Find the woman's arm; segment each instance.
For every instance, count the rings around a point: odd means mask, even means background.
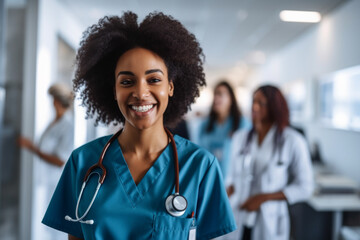
[[[234,185],[231,185],[227,187],[226,190],[228,197],[232,196],[235,191]]]
[[[304,138],[300,136],[294,136],[291,146],[291,158],[292,160],[289,166],[289,172],[291,176],[291,181],[283,190],[289,204],[293,204],[297,202],[302,201],[306,199],[312,195],[313,190],[314,186],[313,179],[313,174],[309,150],[308,150],[306,142]]]
[[[274,200],[286,200],[286,197],[282,191],[273,193],[260,194],[252,196],[245,201],[240,207],[242,209],[244,209],[248,211],[256,211],[260,208],[261,204],[267,201]]]
[[[82,240],[84,239],[78,238],[69,234],[68,236],[68,240]]]
[[[291,175],[292,182],[289,184],[281,191],[273,193],[261,194],[255,195],[246,200],[240,207],[241,208],[250,211],[255,211],[259,209],[262,203],[271,200],[286,200],[290,204],[303,200],[310,196],[312,192],[313,186],[313,176],[311,163],[310,156],[305,140],[301,137],[295,135],[292,140],[290,147],[291,157],[290,155],[291,161],[289,168],[289,171]]]
[[[22,147],[23,147],[29,150],[45,161],[49,163],[60,167],[64,165],[64,163],[61,159],[56,156],[44,153],[45,152],[40,151],[40,149],[32,143],[32,141],[26,138],[22,137],[21,136],[18,140],[18,144]]]

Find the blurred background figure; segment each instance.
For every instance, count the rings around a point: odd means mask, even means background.
[[[313,175],[310,157],[306,142],[302,135],[295,130],[289,127],[289,113],[286,101],[279,89],[269,84],[258,88],[254,93],[252,107],[252,118],[253,128],[249,131],[238,131],[233,136],[233,143],[231,156],[232,160],[231,170],[227,181],[229,185],[228,194],[231,198],[237,219],[238,231],[229,235],[229,239],[261,239],[265,240],[290,239],[290,222],[287,204],[294,204],[311,196],[313,189]]]
[[[38,231],[41,231],[42,239],[67,239],[66,234],[54,230],[46,227],[41,224],[41,218],[45,212],[62,172],[64,165],[71,153],[74,147],[74,123],[72,110],[74,95],[70,88],[63,84],[58,83],[53,85],[49,88],[48,92],[53,98],[53,104],[55,112],[55,118],[48,126],[42,135],[38,144],[33,143],[33,141],[21,136],[18,140],[19,146],[28,150],[37,155],[39,161],[37,161],[36,165],[39,174],[34,181],[37,183],[35,191],[35,197],[38,208],[34,214],[39,216],[39,218],[35,218],[38,225]]]
[[[214,90],[214,98],[209,115],[203,122],[200,127],[198,141],[199,139],[199,144],[214,154],[217,158],[219,162],[223,177],[225,180],[228,170],[230,159],[231,136],[237,129],[250,128],[250,123],[243,117],[237,102],[233,89],[227,81],[220,81],[216,86]]]

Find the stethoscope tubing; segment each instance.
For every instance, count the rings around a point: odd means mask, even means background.
[[[85,175],[81,189],[78,198],[76,206],[75,213],[76,218],[74,219],[67,215],[65,216],[65,220],[75,222],[79,222],[89,224],[93,224],[94,222],[93,220],[89,220],[83,221],[83,220],[90,210],[94,202],[102,184],[103,184],[107,174],[106,169],[102,163],[105,156],[106,152],[111,144],[121,133],[123,129],[121,129],[110,138],[103,149],[99,159],[97,163],[91,166],[87,171]],[[96,190],[88,207],[84,213],[80,218],[79,215],[79,205],[85,188],[88,181],[92,174],[98,174],[99,178],[98,183]],[[169,130],[165,128],[166,133],[170,139],[172,147],[174,152],[175,170],[175,193],[169,196],[175,197],[180,196],[185,199],[186,204],[187,206],[187,200],[179,194],[179,168],[178,155],[176,145],[173,136]],[[175,206],[171,206],[169,211],[168,206],[167,208],[168,212],[173,216],[181,216],[185,212],[186,206],[181,211],[177,210]],[[98,168],[101,169],[102,173],[95,172],[94,170]],[[172,212],[172,208],[175,208],[175,212]]]
[[[113,141],[121,134],[122,130],[123,129],[121,129],[110,138],[103,149],[99,159],[98,162],[90,167],[85,175],[83,183],[87,182],[88,178],[91,174],[96,168],[100,168],[102,170],[102,174],[101,174],[99,179],[99,183],[103,184],[104,181],[106,177],[107,172],[106,169],[102,163],[105,156],[107,150]]]
[[[175,194],[179,194],[179,168],[178,155],[176,145],[172,134],[166,127],[165,130],[167,134],[170,139],[172,147],[174,152],[175,170]]]

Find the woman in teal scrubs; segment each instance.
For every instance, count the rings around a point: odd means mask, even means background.
[[[67,163],[43,220],[44,224],[69,234],[69,239],[193,239],[210,239],[234,231],[236,227],[221,176],[217,160],[212,154],[192,143],[178,136],[174,136],[173,141],[164,128],[175,124],[186,112],[199,94],[199,87],[205,85],[202,51],[196,39],[178,21],[161,13],[153,13],[147,16],[141,24],[137,24],[137,15],[127,11],[122,17],[105,17],[86,31],[77,56],[77,68],[73,86],[80,94],[89,116],[96,116],[96,122],[113,123],[122,123],[124,127],[121,132],[109,146],[103,159],[103,163],[107,171],[107,175],[93,203],[91,203],[98,184],[98,177],[90,177],[79,203],[77,204],[85,175],[88,169],[98,161],[104,147],[111,136],[99,138],[73,151]],[[187,208],[181,216],[177,217],[170,215],[165,205],[166,198],[175,192],[176,168],[174,152],[177,148],[179,167],[179,192],[187,201]],[[90,209],[82,221],[77,221],[86,211],[90,204]],[[171,146],[175,143],[176,148]]]
[[[223,179],[226,179],[230,163],[231,141],[232,134],[237,130],[243,128],[247,129],[251,127],[251,123],[245,118],[243,116],[238,105],[233,89],[227,81],[220,81],[216,86],[214,90],[214,98],[209,116],[201,125],[199,132],[199,142],[198,144],[208,150],[215,155],[219,162],[223,177]]]

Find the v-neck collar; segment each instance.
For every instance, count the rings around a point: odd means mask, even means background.
[[[255,138],[254,138],[256,145],[257,149],[260,150],[267,147],[270,143],[270,145],[272,144],[271,142],[273,139],[274,134],[277,126],[273,125],[271,127],[265,136],[265,137],[260,145],[258,143],[258,134],[255,134]]]
[[[231,125],[231,123],[232,119],[229,117],[227,117],[222,123],[218,123],[217,120],[215,126],[220,129],[224,129]]]
[[[160,175],[169,164],[173,151],[170,143],[167,146],[149,169],[141,180],[137,186],[131,174],[127,164],[124,158],[120,145],[118,141],[110,146],[112,149],[110,151],[114,153],[114,157],[112,161],[114,165],[114,169],[116,173],[118,179],[122,185],[131,203],[132,207],[136,207],[137,204],[143,199],[145,195],[151,187],[156,181]]]
[[[273,158],[272,150],[273,148],[273,138],[276,130],[276,126],[274,124],[269,130],[266,135],[261,145],[258,145],[258,137],[257,133],[254,137],[254,140],[252,146],[252,151],[254,154],[255,167],[254,171],[254,175],[256,176],[260,174],[267,169]]]

